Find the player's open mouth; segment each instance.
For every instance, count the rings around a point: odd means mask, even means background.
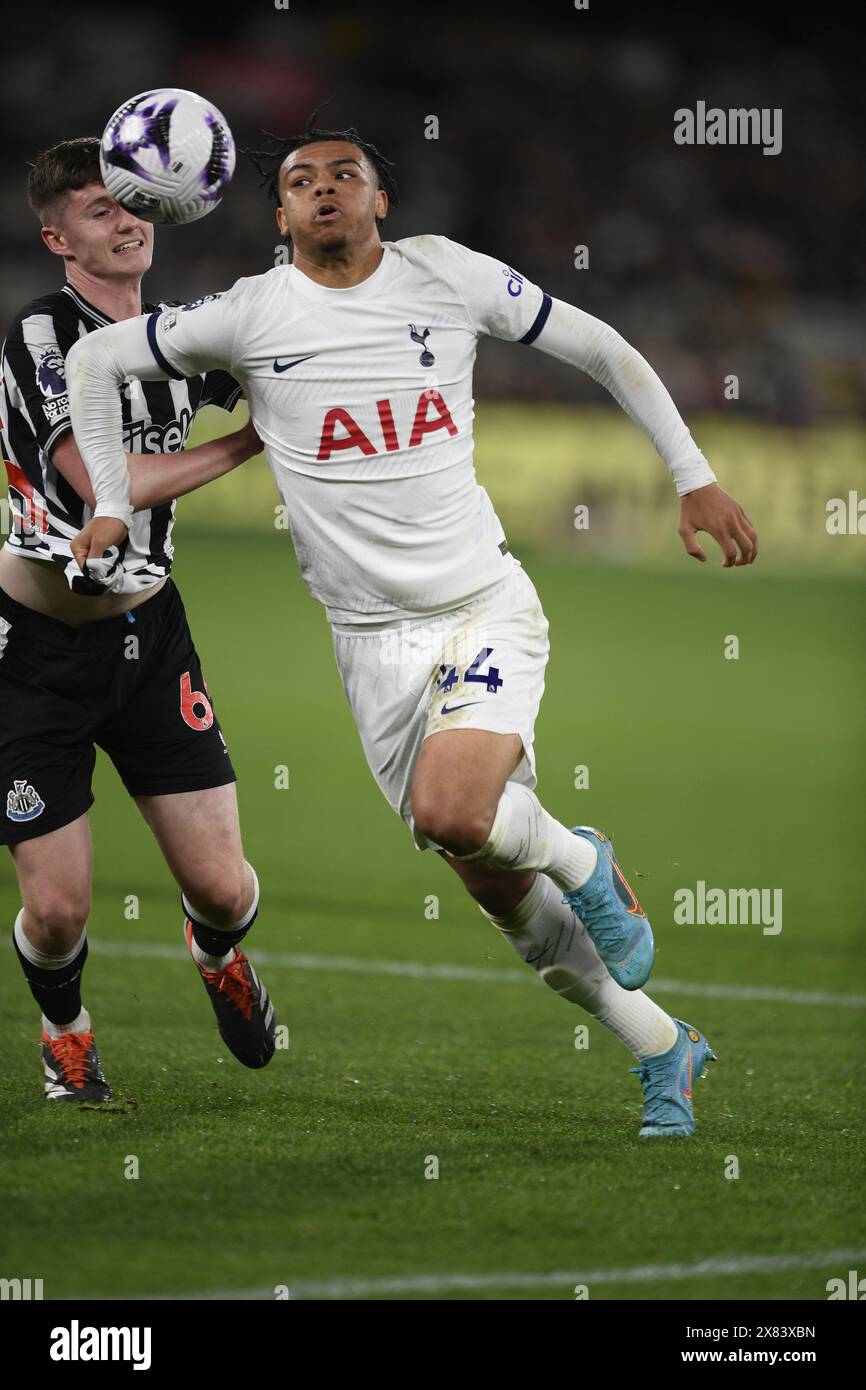
[[[334,205],[326,204],[318,208],[314,217],[315,221],[330,221],[342,215],[340,209]]]
[[[136,239],[122,243],[113,249],[113,254],[126,254],[143,248],[144,244],[143,239]]]

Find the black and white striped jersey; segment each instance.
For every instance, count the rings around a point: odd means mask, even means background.
[[[71,557],[70,543],[93,513],[51,462],[52,448],[71,427],[64,358],[79,337],[113,322],[69,285],[30,302],[14,320],[2,349],[0,406],[2,435],[12,526],[4,547],[22,555],[51,560],[65,573],[72,589],[87,594],[101,591],[92,581],[86,580]],[[144,382],[129,377],[121,389],[125,451],[132,454],[171,453],[182,450],[197,409],[210,403],[231,411],[243,390],[226,371],[212,371],[169,382]],[[172,534],[175,501],[135,513],[129,535],[120,550],[125,580],[118,592],[137,592],[152,586],[169,573],[173,557]],[[143,304],[143,313],[153,312],[157,306]]]

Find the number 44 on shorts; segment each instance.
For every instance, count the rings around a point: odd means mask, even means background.
[[[487,692],[495,694],[503,684],[498,668],[491,665],[485,674],[480,668],[492,654],[493,648],[483,647],[468,668],[464,671],[462,679],[466,683],[475,683],[484,684]],[[446,665],[439,665],[443,676],[437,683],[437,690],[447,695],[461,679],[455,666],[446,669]]]

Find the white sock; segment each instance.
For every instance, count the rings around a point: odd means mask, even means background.
[[[520,784],[508,783],[500,799],[488,841],[478,852],[464,856],[455,856],[467,862],[489,863],[514,871],[536,870],[549,876],[563,892],[581,887],[590,877],[597,863],[597,850],[591,842],[571,832],[547,813],[533,792]]]
[[[561,899],[561,885],[538,873],[529,892],[508,916],[499,918],[481,909],[523,959],[537,971],[546,984],[565,999],[580,1006],[621,1040],[637,1058],[658,1055],[669,1050],[677,1039],[677,1029],[671,1018],[641,990],[626,991],[613,980],[579,918]]]
[[[193,936],[191,943],[191,951],[193,958],[202,968],[211,973],[222,973],[233,960],[237,954],[234,946],[225,954],[219,957],[204,952],[198,945]]]
[[[75,1032],[90,1032],[92,1027],[90,1016],[87,1010],[82,1006],[80,1013],[71,1023],[63,1025],[57,1025],[42,1015],[42,1026],[46,1034],[50,1037],[58,1037]]]

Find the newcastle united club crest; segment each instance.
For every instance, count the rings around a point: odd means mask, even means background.
[[[6,813],[8,818],[16,822],[28,821],[36,818],[45,810],[45,804],[32,785],[23,780],[15,780],[13,789],[7,793]]]

